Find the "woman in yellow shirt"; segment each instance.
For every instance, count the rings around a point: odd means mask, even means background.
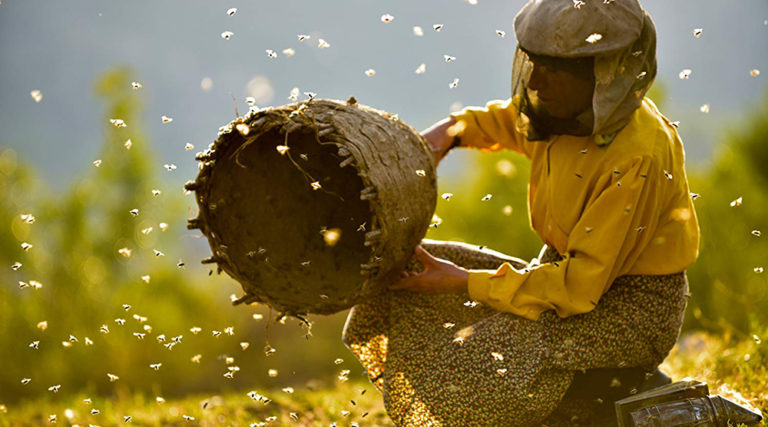
[[[465,109],[426,133],[427,137],[453,127],[463,129],[458,135],[463,145],[487,150],[510,149],[523,153],[532,163],[529,187],[529,209],[531,225],[545,243],[564,257],[558,264],[548,263],[527,270],[516,270],[508,262],[496,271],[468,271],[449,263],[439,263],[420,250],[419,259],[432,267],[425,272],[405,279],[392,287],[427,292],[445,290],[468,290],[473,299],[484,302],[501,311],[513,313],[534,320],[544,311],[554,309],[561,318],[590,311],[615,278],[624,275],[656,275],[682,272],[694,262],[697,256],[699,231],[683,165],[683,147],[673,125],[664,118],[649,99],[645,98],[622,131],[608,144],[598,147],[590,136],[556,135],[546,141],[528,141],[512,128],[518,112],[511,100],[490,102],[484,109]]]
[[[658,378],[652,373],[678,339],[688,288],[684,272],[698,256],[699,230],[684,167],[684,150],[674,125],[662,116],[652,101],[644,97],[656,74],[655,31],[651,19],[636,0],[531,0],[514,19],[518,43],[513,70],[512,95],[507,101],[491,101],[483,108],[466,108],[423,132],[438,161],[452,148],[460,146],[489,151],[512,149],[531,159],[528,203],[530,224],[546,245],[540,256],[529,264],[512,258],[493,269],[476,269],[450,261],[451,254],[428,244],[417,247],[415,258],[425,265],[424,271],[407,273],[390,288],[400,292],[354,308],[345,327],[344,340],[382,390],[389,415],[399,425],[527,425],[544,422],[548,425],[612,425],[613,401]]]

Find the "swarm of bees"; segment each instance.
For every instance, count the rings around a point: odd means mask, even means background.
[[[201,215],[189,221],[189,228],[200,230],[209,240],[214,255],[204,261],[229,274],[243,285],[245,295],[232,300],[239,304],[261,301],[272,305],[283,315],[303,316],[308,313],[332,313],[351,306],[363,299],[379,286],[377,282],[390,272],[402,269],[409,248],[422,238],[427,227],[439,224],[432,216],[437,195],[434,169],[420,139],[416,137],[410,141],[414,161],[401,174],[416,183],[413,194],[423,194],[423,201],[398,204],[396,195],[388,194],[384,186],[373,182],[377,169],[362,147],[344,140],[343,125],[331,120],[317,122],[324,109],[378,115],[394,133],[413,135],[415,131],[391,114],[376,112],[358,105],[356,100],[345,104],[317,99],[314,92],[303,92],[307,99],[299,102],[301,90],[293,88],[288,98],[295,103],[280,109],[258,109],[253,98],[247,101],[252,110],[224,127],[216,142],[197,155],[201,170],[196,180],[188,183],[185,189],[195,193]],[[361,215],[355,216],[353,223],[328,223],[307,232],[307,240],[313,239],[314,249],[295,254],[254,239],[238,246],[222,239],[229,230],[216,228],[233,202],[217,192],[233,191],[233,186],[223,187],[212,184],[214,171],[226,162],[222,153],[232,154],[237,168],[254,166],[246,157],[249,145],[269,145],[271,141],[258,139],[270,132],[276,133],[280,140],[271,145],[269,162],[284,162],[311,196],[301,195],[295,205],[298,210],[307,197],[323,197],[326,203],[341,206],[349,201],[362,202]],[[331,288],[324,284],[305,299],[290,299],[302,295],[301,289],[287,286],[297,280],[279,281],[274,271],[280,269],[297,272],[302,277],[327,272],[328,265],[346,257],[332,254],[341,250],[363,252],[366,259],[353,258],[354,266],[335,277],[355,278],[352,289]],[[124,318],[114,318],[113,329],[125,331],[138,341],[163,347],[169,351],[183,347],[181,334],[168,339],[165,334],[154,335],[146,317],[134,313],[137,329],[129,330]],[[327,168],[352,171],[361,183],[345,194],[339,185],[342,175],[327,179]],[[55,346],[61,349],[94,345],[94,340],[79,333],[58,338]],[[297,40],[318,49],[330,49],[333,45],[321,37],[298,33]],[[203,333],[209,340],[235,336],[234,327],[226,326]],[[280,48],[263,50],[270,60],[296,55],[295,48]],[[233,380],[240,370],[232,356],[226,356],[224,378]],[[140,249],[131,244],[111,250],[124,262]],[[18,284],[25,292],[44,291],[42,282],[26,279]],[[50,382],[40,386],[51,394],[66,393],[67,386]],[[45,342],[36,339],[24,342],[30,351],[46,352]],[[315,152],[305,152],[307,145],[293,139],[293,135],[303,138],[309,135],[317,145]],[[221,42],[230,46],[238,41],[233,30],[220,32]],[[169,224],[163,222],[139,229],[146,237],[154,230],[166,231]],[[375,81],[386,74],[385,69],[366,68],[363,74]],[[100,373],[105,381],[120,384],[128,374]],[[141,207],[128,210],[128,220],[140,221],[147,211]],[[247,239],[269,231],[267,225],[251,234],[229,234],[234,239]],[[20,375],[17,379],[22,386],[34,387],[42,381]],[[398,24],[393,15],[386,13],[378,18],[391,29]],[[272,400],[253,391],[246,395],[260,404],[268,404]],[[130,128],[123,118],[113,117],[108,124],[116,128]],[[43,91],[34,88],[29,95],[33,103],[43,102]],[[599,43],[604,35],[592,32],[584,38],[587,43]],[[161,375],[168,366],[158,361],[147,366]],[[344,369],[337,373],[337,382],[348,381],[352,370]],[[677,76],[683,80],[693,79],[693,70],[685,67]],[[24,252],[34,252],[34,240],[18,243]],[[34,224],[36,217],[25,212],[19,216],[24,224]],[[10,267],[13,271],[30,268],[26,262],[15,261]],[[186,355],[189,363],[201,364],[203,354]],[[111,334],[110,326],[103,324],[98,328],[100,338]],[[414,25],[411,30],[415,37],[425,37],[424,28]],[[489,354],[493,362],[504,362],[504,356],[500,351]],[[279,370],[271,368],[265,372],[268,378],[281,378]],[[129,87],[141,94],[144,84],[134,80]],[[109,168],[109,163],[97,158],[92,163],[94,167]],[[435,33],[452,30],[439,23],[431,26]],[[408,205],[428,207],[417,212],[402,211]],[[427,63],[421,63],[412,73],[426,74]],[[238,341],[239,351],[246,351],[252,345],[247,341]],[[178,169],[175,163],[164,163],[163,168],[170,173]],[[61,421],[60,414],[49,414],[46,420],[51,423]],[[181,413],[180,418],[189,423],[197,421],[195,416]],[[448,83],[449,89],[457,89],[460,80],[457,76]],[[160,123],[171,126],[173,118],[162,114]],[[443,54],[444,63],[457,62],[455,55]],[[263,353],[269,357],[278,351],[267,344]],[[206,77],[200,85],[209,91],[213,81]],[[44,320],[36,324],[40,332],[48,329],[48,322]],[[126,302],[117,308],[129,313],[134,307]],[[760,69],[746,70],[749,77],[760,77]],[[321,212],[310,209],[302,213],[309,217],[318,216]],[[709,103],[699,106],[700,113],[710,114]],[[193,326],[189,331],[195,336],[204,331],[201,327]],[[166,254],[159,249],[152,249],[155,258],[163,258]],[[454,344],[463,345],[468,337],[456,336]],[[505,38],[506,31],[498,29],[493,32],[497,38]],[[474,199],[489,203],[493,195],[489,194]],[[742,196],[730,203],[735,209],[742,205]],[[398,232],[411,237],[390,242]],[[692,32],[695,39],[702,37],[703,29],[697,28]],[[502,208],[503,215],[512,215],[512,207],[508,205]],[[447,192],[440,196],[447,203],[455,194]],[[495,372],[500,376],[506,375],[509,369],[498,367]],[[122,145],[129,151],[134,143],[128,138]],[[263,425],[274,423],[278,417],[264,418]],[[754,274],[763,274],[763,266],[753,266]],[[144,284],[150,284],[150,274],[139,277]],[[443,322],[443,328],[450,331],[456,323]],[[239,9],[230,7],[225,14],[235,16]],[[294,393],[294,387],[287,386],[281,389],[286,394]],[[465,301],[464,307],[475,308],[476,301]],[[96,417],[102,411],[92,407],[88,412]],[[129,424],[134,417],[124,414],[122,421]],[[301,415],[291,411],[290,418],[297,422]],[[188,152],[196,147],[187,142],[183,148]],[[760,238],[761,231],[755,228],[750,234]],[[352,412],[342,409],[340,415],[347,418]],[[175,265],[181,269],[186,264],[180,258]],[[585,2],[574,0],[574,7],[580,8]],[[152,189],[153,197],[163,194],[159,189]],[[166,400],[158,395],[155,402],[162,405]],[[285,190],[281,196],[288,199],[293,193]],[[232,228],[241,231],[243,224],[234,224]],[[337,358],[333,363],[340,366],[345,360]],[[64,417],[72,420],[71,410],[66,411]],[[253,314],[254,321],[262,319],[263,315]],[[5,404],[0,404],[0,413],[7,411]],[[326,166],[312,162],[327,162],[336,161]],[[84,399],[83,404],[92,405],[91,399]],[[672,180],[672,175],[665,171],[665,178]],[[256,282],[254,276],[269,279]],[[234,254],[234,247],[244,249]],[[256,275],[243,274],[248,269]],[[646,78],[644,72],[635,77]],[[471,5],[477,0],[465,0]],[[693,200],[700,195],[691,193]]]

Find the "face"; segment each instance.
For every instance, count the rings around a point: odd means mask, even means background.
[[[552,117],[566,119],[575,117],[579,114],[592,106],[592,99],[594,88],[594,78],[591,72],[589,78],[575,73],[554,67],[548,64],[543,64],[531,59],[533,67],[528,84],[529,96],[535,108],[541,108]]]

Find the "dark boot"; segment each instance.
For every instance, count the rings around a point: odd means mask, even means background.
[[[593,369],[577,373],[570,387],[563,398],[561,413],[553,416],[561,418],[565,417],[570,425],[577,425],[607,427],[613,427],[618,425],[614,403],[625,397],[670,383],[671,379],[666,374],[659,370],[649,372],[642,368],[605,368],[601,369]],[[581,414],[568,416],[566,407],[579,407]]]
[[[680,427],[707,426],[728,427],[734,425],[757,425],[762,419],[762,414],[757,410],[743,406],[717,395],[709,395],[707,384],[694,380],[683,380],[630,396],[615,403],[619,426],[652,427]]]

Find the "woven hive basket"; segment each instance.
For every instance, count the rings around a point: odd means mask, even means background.
[[[276,108],[252,111],[222,128],[218,138],[205,152],[198,153],[201,169],[195,181],[188,182],[184,188],[195,191],[199,210],[199,217],[189,220],[188,227],[200,229],[207,238],[214,254],[203,263],[214,263],[242,285],[246,295],[237,302],[264,302],[288,316],[309,313],[330,314],[350,307],[383,289],[397,278],[408,262],[414,247],[424,237],[436,205],[436,180],[432,155],[420,134],[393,115],[362,106],[351,99],[345,103],[327,100],[312,100]]]

